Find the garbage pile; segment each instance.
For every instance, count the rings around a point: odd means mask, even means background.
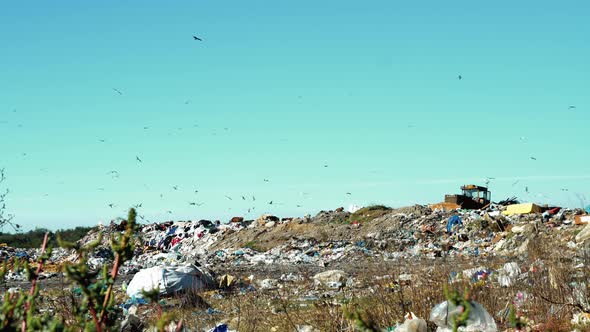
[[[284,264],[282,265],[311,264],[319,266],[328,266],[338,262],[351,262],[371,257],[387,260],[404,258],[469,257],[481,257],[498,256],[514,257],[524,254],[531,238],[542,227],[544,231],[558,231],[578,227],[574,222],[577,211],[565,209],[554,210],[552,215],[537,212],[521,213],[511,205],[511,211],[500,205],[491,205],[487,210],[464,210],[450,211],[434,210],[421,206],[392,210],[373,220],[362,222],[353,221],[354,215],[341,209],[320,212],[316,217],[294,218],[280,218],[266,214],[255,220],[245,220],[239,216],[226,223],[214,222],[207,220],[159,223],[142,226],[141,235],[142,242],[135,256],[124,268],[131,273],[140,269],[163,265],[201,264],[208,267]],[[583,230],[575,240],[579,242],[589,237]],[[97,266],[110,258],[103,256],[96,257]]]
[[[532,237],[541,232],[555,232],[578,230],[577,236],[568,239],[568,247],[573,251],[578,250],[579,244],[590,239],[590,224],[578,221],[586,220],[585,211],[556,208],[545,210],[531,203],[503,205],[491,204],[482,210],[439,210],[420,205],[380,211],[375,218],[369,219],[373,210],[353,209],[349,212],[341,208],[330,211],[321,211],[315,217],[307,216],[300,218],[280,218],[270,215],[262,215],[256,220],[246,220],[242,217],[236,217],[227,222],[205,220],[191,221],[172,221],[142,225],[136,240],[135,256],[122,267],[121,273],[132,275],[143,269],[160,266],[180,266],[188,264],[214,269],[226,269],[237,266],[308,264],[323,267],[364,260],[368,257],[386,260],[395,260],[403,258],[470,257],[517,257],[526,253]],[[79,243],[83,245],[99,240],[99,233],[101,242],[89,259],[90,267],[97,269],[112,262],[113,258],[110,249],[110,236],[125,229],[124,221],[90,231]],[[60,263],[77,260],[75,252],[57,248],[53,252],[45,271],[58,272]],[[38,257],[39,249],[26,250],[4,247],[0,251],[0,257],[4,260],[14,257],[25,258],[32,262]],[[9,275],[13,280],[20,280],[25,276]]]
[[[347,268],[368,260],[396,262],[401,259],[418,259],[433,260],[440,257],[459,259],[467,258],[476,263],[465,269],[457,267],[448,277],[449,282],[491,283],[507,288],[516,285],[539,271],[546,271],[542,261],[523,262],[529,247],[541,233],[566,243],[566,252],[583,280],[584,242],[590,239],[590,223],[584,223],[586,211],[558,208],[542,208],[533,204],[516,204],[516,199],[509,199],[507,205],[491,204],[480,210],[442,210],[420,205],[396,209],[382,207],[337,209],[299,218],[282,218],[265,214],[253,221],[237,216],[226,222],[206,220],[190,221],[171,221],[141,225],[135,240],[135,255],[121,267],[121,274],[134,277],[123,287],[129,300],[121,306],[127,310],[144,304],[143,292],[155,290],[162,296],[193,290],[223,289],[239,283],[238,277],[226,272],[241,269],[254,271],[259,266],[312,266],[321,270],[307,276],[285,270],[279,278],[252,274],[248,283],[241,285],[240,292],[271,291],[289,285],[296,288],[302,304],[322,298],[332,298],[343,290],[370,291],[371,286],[362,285]],[[100,242],[89,258],[89,265],[93,270],[113,262],[109,236],[125,231],[124,221],[91,231],[79,241],[79,245]],[[476,302],[472,302],[466,327],[461,331],[497,331],[494,319]],[[450,330],[454,314],[463,310],[445,302],[435,306],[429,318],[442,331]],[[58,275],[60,265],[67,261],[73,262],[78,258],[73,250],[55,249],[46,265],[45,278]],[[15,257],[34,261],[40,253],[39,249],[23,250],[2,246],[0,256],[4,260]],[[404,321],[394,331],[424,331],[427,323],[410,312]],[[396,284],[411,284],[416,277],[408,272],[394,276]],[[478,258],[502,257],[502,264],[487,265]],[[6,277],[13,281],[25,281],[25,275],[10,272]],[[220,331],[229,328],[222,323],[212,328]],[[133,325],[132,309],[127,323]],[[588,318],[584,316],[575,316],[581,321]],[[578,288],[583,289],[586,285],[581,281]],[[305,287],[303,280],[312,283]],[[529,295],[521,293],[523,299]]]

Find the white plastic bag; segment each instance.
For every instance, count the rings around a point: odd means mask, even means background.
[[[479,331],[484,332],[497,332],[497,326],[491,315],[484,309],[482,305],[474,301],[471,301],[471,311],[467,321],[467,325],[458,329],[459,331],[468,332],[475,332]],[[451,332],[453,325],[453,318],[462,311],[462,307],[458,307],[446,301],[435,306],[430,313],[430,320],[434,322],[438,327],[436,332]]]

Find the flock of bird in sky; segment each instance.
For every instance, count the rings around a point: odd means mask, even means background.
[[[116,170],[112,170],[106,173],[114,179],[120,178],[120,173]],[[187,204],[191,206],[199,207],[205,204],[204,202],[190,201]],[[117,88],[112,88],[113,91],[120,96],[124,95],[123,91]],[[491,181],[496,178],[488,177],[483,181],[487,187]],[[136,154],[135,159],[138,164],[143,164],[143,159]],[[280,205],[280,204],[271,199],[267,204],[270,205]],[[203,39],[194,35],[192,37],[194,41],[203,41]],[[108,203],[107,206],[114,209],[117,205],[114,203]],[[170,188],[175,191],[179,190],[179,185],[174,185]],[[133,206],[137,209],[142,207],[144,203],[139,203]],[[457,80],[463,80],[464,78],[462,74],[457,75]],[[567,109],[572,110],[576,109],[576,105],[570,105]],[[225,195],[225,198],[230,201],[234,201],[231,196]],[[530,160],[537,161],[536,157],[530,155]],[[106,139],[99,139],[99,143],[106,143]],[[256,201],[256,197],[252,195],[251,199],[252,203]],[[256,208],[254,207],[248,208],[248,214]],[[240,198],[244,201],[248,200],[243,194]],[[518,179],[511,184],[514,186],[519,183]],[[525,188],[526,193],[529,193],[529,189],[527,185]],[[263,182],[270,182],[270,179],[263,179]],[[350,192],[344,193],[349,196],[353,194]],[[145,220],[144,216],[138,215],[141,219]],[[569,191],[565,188],[562,188],[561,191]],[[168,210],[167,213],[172,215],[172,211]],[[328,168],[328,164],[324,164],[323,167]],[[104,191],[104,188],[97,188],[101,191]],[[194,190],[195,195],[200,191]],[[189,99],[185,103],[186,104],[190,103]],[[165,194],[160,194],[161,199]],[[145,126],[145,130],[149,129],[149,127]],[[521,137],[521,141],[527,138]],[[297,205],[297,207],[302,207],[301,205]],[[16,112],[15,108],[12,112]],[[19,128],[23,126],[19,124]],[[224,128],[224,130],[228,130],[228,128]],[[26,156],[25,152],[22,156]]]

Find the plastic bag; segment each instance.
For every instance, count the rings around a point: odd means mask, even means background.
[[[403,324],[397,325],[393,331],[398,332],[427,332],[427,324],[425,320],[418,317],[413,313],[410,313],[405,316],[405,320]]]
[[[474,301],[471,301],[471,311],[467,321],[467,325],[459,328],[458,331],[471,332],[479,331],[484,332],[497,332],[497,326],[491,315],[484,309],[482,305]],[[458,307],[446,301],[435,306],[430,313],[430,320],[434,322],[438,327],[437,331],[442,332],[448,332],[452,331],[453,321],[453,317],[458,314],[459,314],[462,309],[460,306]]]

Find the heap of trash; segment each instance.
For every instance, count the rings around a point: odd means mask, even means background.
[[[387,210],[375,219],[367,221],[356,221],[356,217],[363,219],[363,215],[352,214],[341,209],[320,212],[316,217],[292,218],[280,218],[266,214],[255,220],[246,220],[238,216],[227,223],[206,220],[156,223],[142,226],[136,256],[123,267],[129,274],[147,268],[163,265],[169,266],[191,264],[213,268],[243,266],[309,264],[324,267],[343,262],[349,263],[371,257],[386,260],[394,260],[402,258],[471,257],[488,257],[492,256],[517,257],[525,253],[533,235],[540,232],[555,232],[582,227],[578,221],[583,211],[564,209],[541,212],[527,207],[501,206],[493,205],[484,210],[462,210],[448,211],[433,209],[424,206]],[[590,238],[590,228],[585,227],[568,245],[575,251],[580,243]],[[95,258],[97,266],[109,261],[109,257],[99,255]],[[85,238],[82,242],[96,240],[97,234]]]
[[[369,257],[382,260],[451,258],[522,257],[534,236],[540,233],[575,232],[576,237],[564,237],[573,257],[579,256],[580,244],[590,239],[590,216],[584,210],[560,208],[544,209],[534,204],[515,204],[507,205],[491,204],[484,209],[476,210],[458,209],[454,210],[434,209],[421,205],[378,211],[354,207],[354,214],[341,208],[330,211],[321,211],[315,217],[281,218],[265,214],[254,220],[246,220],[242,217],[235,217],[226,222],[205,220],[191,221],[169,221],[142,225],[136,238],[134,259],[126,262],[120,271],[124,274],[132,275],[144,269],[160,266],[175,266],[194,265],[214,270],[228,270],[238,267],[266,265],[309,265],[325,267],[365,260]],[[101,242],[89,259],[90,268],[98,268],[113,262],[109,241],[111,235],[124,230],[123,222],[100,227],[88,233],[78,244],[84,245],[98,240],[101,233]],[[39,254],[39,249],[20,249],[1,247],[0,258],[23,257],[33,262]],[[65,261],[73,262],[77,259],[75,252],[56,248],[46,266],[56,266]],[[43,276],[50,277],[60,270],[56,268]],[[8,275],[17,281],[20,276]]]

